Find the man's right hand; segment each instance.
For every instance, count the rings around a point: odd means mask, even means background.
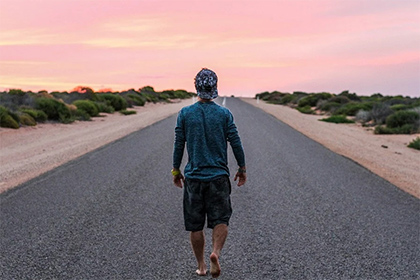
[[[237,185],[238,186],[240,187],[241,186],[245,184],[247,179],[247,177],[246,172],[240,172],[238,171],[235,176],[234,178],[234,182],[235,181],[239,178]],[[246,170],[244,167],[243,170]]]

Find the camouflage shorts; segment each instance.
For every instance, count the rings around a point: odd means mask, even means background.
[[[224,224],[228,225],[232,212],[230,197],[231,189],[230,181],[228,176],[222,176],[212,181],[206,182],[197,180],[187,179],[185,180],[183,205],[184,209],[184,217],[185,227],[187,231],[199,231],[203,229],[207,215],[207,228],[213,228],[218,224]]]

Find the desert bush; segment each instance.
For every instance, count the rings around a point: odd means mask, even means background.
[[[319,109],[326,112],[331,112],[331,113],[335,112],[338,108],[342,106],[342,104],[336,102],[332,102],[328,101],[327,102],[320,105]]]
[[[160,93],[158,96],[159,101],[169,102],[170,96],[168,94],[164,93]]]
[[[298,101],[298,106],[301,107],[309,106],[312,107],[316,106],[319,100],[326,100],[332,97],[333,96],[329,93],[325,93],[319,93],[311,94],[302,98]]]
[[[107,104],[111,106],[117,111],[123,110],[127,108],[128,105],[126,100],[124,98],[117,94],[98,94],[97,96],[99,100],[99,101],[103,101],[107,103]]]
[[[416,130],[414,126],[415,125],[407,124],[400,127],[391,128],[389,127],[381,126],[377,126],[374,131],[375,134],[411,134],[416,133]]]
[[[408,147],[413,148],[419,150],[420,150],[420,137],[417,137],[417,138],[411,141],[408,145]]]
[[[409,105],[401,104],[397,104],[390,106],[391,110],[395,112],[396,111],[406,110],[409,109],[410,106]]]
[[[329,102],[343,104],[349,103],[351,101],[348,97],[344,96],[333,96],[332,98],[328,99]]]
[[[279,104],[284,105],[291,103],[294,103],[298,98],[299,97],[291,94],[287,94],[283,96],[279,99]]]
[[[297,105],[301,99],[302,99],[308,96],[309,94],[305,92],[298,91],[294,91],[296,92],[293,92],[292,97],[293,95],[293,98],[289,104]]]
[[[155,93],[155,91],[153,87],[151,86],[145,86],[139,89],[140,93]]]
[[[99,111],[100,112],[109,113],[111,114],[115,112],[115,109],[111,106],[109,105],[105,102],[100,102],[99,101],[95,102],[95,103]]]
[[[357,121],[359,121],[363,123],[369,122],[372,118],[371,119],[371,115],[370,111],[366,111],[362,109],[358,111],[355,117]]]
[[[387,128],[391,130],[395,134],[411,134],[415,133],[420,132],[420,116],[417,112],[411,111],[399,111],[387,117],[386,124]]]
[[[97,106],[93,101],[89,100],[77,100],[72,103],[78,108],[76,109],[82,110],[89,114],[89,116],[94,117],[98,116],[99,115],[99,111]]]
[[[303,107],[296,107],[297,110],[302,113],[307,114],[313,114],[314,112],[308,104],[307,106]]]
[[[70,109],[63,103],[60,102],[54,99],[50,98],[41,97],[36,99],[36,108],[44,112],[45,112],[49,119],[53,120],[57,120],[64,123],[69,123],[73,121],[73,120]]]
[[[185,99],[190,98],[196,94],[189,92],[185,90],[175,90],[173,96],[174,98],[181,99]],[[234,95],[233,95],[230,97],[234,97]]]
[[[133,110],[121,110],[120,113],[124,115],[130,115],[138,113],[137,112]]]
[[[351,102],[349,103],[347,103],[339,108],[333,114],[340,115],[355,116],[359,110],[370,110],[372,109],[372,105],[371,103]]]
[[[36,122],[34,118],[30,115],[26,113],[20,113],[19,116],[19,120],[21,125],[32,126],[36,126],[37,123]]]
[[[326,118],[320,119],[320,121],[335,123],[354,123],[354,121],[349,119],[344,115],[336,115]]]
[[[141,97],[142,95],[146,100],[147,102],[151,102],[155,103],[159,102],[159,97],[158,99],[157,94],[153,93],[141,93]]]
[[[162,94],[166,94],[168,95],[170,99],[182,99],[189,98],[193,96],[194,95],[184,90],[166,90],[162,92]]]
[[[51,94],[55,97],[54,98],[63,100],[65,103],[70,104],[74,103],[74,101],[81,100],[89,100],[94,101],[98,98],[96,98],[96,93],[90,90],[85,91],[87,92],[81,93],[83,92],[73,91],[69,93],[67,92],[54,92]]]
[[[256,94],[255,99],[260,98],[258,99],[265,100],[270,96],[270,92],[266,91],[264,92],[263,92]]]
[[[0,106],[0,125],[1,127],[17,129],[19,128],[19,122],[14,119],[11,115],[11,113],[6,107],[2,106]]]
[[[76,120],[83,121],[90,121],[91,119],[91,115],[87,112],[84,110],[80,109],[76,109],[73,113],[74,116]]]
[[[4,92],[0,94],[0,104],[1,104],[5,107],[16,111],[22,106],[34,107],[35,103],[35,94],[31,92],[25,92],[21,90],[17,89],[17,90],[12,89],[8,91],[10,92]]]
[[[31,116],[35,121],[40,122],[45,122],[48,118],[47,114],[44,112],[40,110],[25,108],[24,108],[20,110],[22,111],[22,112],[27,114]]]
[[[361,101],[361,98],[355,93],[349,93],[349,91],[345,91],[341,92],[338,96],[343,97],[345,97],[349,99],[349,100],[356,101]]]
[[[412,111],[399,111],[394,113],[386,118],[386,126],[390,128],[394,128],[401,127],[405,125],[411,125],[416,126],[420,119],[420,115],[416,112]]]
[[[144,106],[146,102],[146,99],[142,96],[138,94],[128,94],[127,96],[130,101],[131,101],[133,105],[138,106]]]
[[[384,103],[390,106],[399,105],[406,105],[408,104],[410,99],[405,98],[402,96],[386,96],[388,97],[384,97],[383,100]]]
[[[372,120],[373,120],[375,124],[380,125],[380,124],[384,124],[387,117],[393,113],[393,112],[390,108],[390,106],[382,103],[375,103],[372,108],[371,112]]]

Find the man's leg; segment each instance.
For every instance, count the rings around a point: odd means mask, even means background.
[[[210,272],[213,278],[216,278],[220,276],[221,270],[219,262],[220,251],[221,251],[223,247],[228,234],[228,226],[225,224],[219,224],[214,227],[213,232],[212,238],[213,246],[213,251],[210,256]]]
[[[190,238],[194,254],[197,260],[198,268],[196,271],[197,274],[201,276],[205,276],[207,274],[206,265],[204,259],[204,254],[205,240],[204,233],[205,232],[201,231],[190,232]]]

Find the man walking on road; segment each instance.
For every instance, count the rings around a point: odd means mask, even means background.
[[[205,239],[203,229],[207,216],[207,227],[213,229],[212,236],[213,250],[210,256],[210,272],[213,278],[217,278],[221,272],[219,261],[220,253],[227,237],[229,221],[232,213],[230,198],[231,188],[227,163],[227,145],[229,141],[239,168],[234,178],[235,182],[238,178],[238,186],[242,186],[247,181],[244,152],[241,142],[232,114],[229,110],[213,102],[218,95],[216,74],[211,70],[204,68],[195,76],[195,86],[199,101],[190,106],[185,107],[179,112],[176,124],[172,174],[174,184],[182,189],[184,182],[184,196],[183,201],[185,229],[189,231],[192,248],[198,264],[197,274],[203,276],[207,274],[207,269],[204,257]],[[184,152],[185,142],[187,143],[188,161],[184,171],[185,178],[179,170]]]

